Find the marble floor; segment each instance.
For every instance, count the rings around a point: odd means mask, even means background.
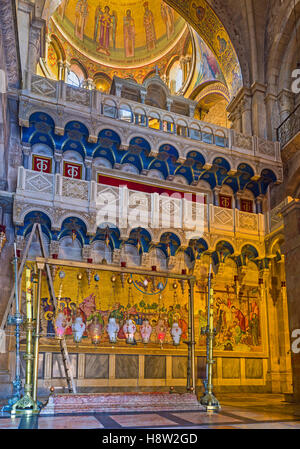
[[[300,410],[298,405],[285,402],[283,395],[235,394],[218,395],[222,408],[218,413],[210,414],[203,411],[146,412],[104,413],[41,416],[25,417],[12,417],[7,413],[0,413],[0,430],[5,429],[300,429]]]

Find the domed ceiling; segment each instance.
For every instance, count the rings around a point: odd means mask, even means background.
[[[111,67],[120,68],[140,67],[153,63],[167,54],[176,46],[187,30],[187,22],[165,3],[160,0],[108,0],[104,1],[94,0],[63,0],[59,7],[52,17],[55,26],[61,35],[76,49],[82,54],[97,63],[105,64]]]

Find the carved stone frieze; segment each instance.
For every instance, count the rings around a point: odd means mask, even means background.
[[[15,3],[11,0],[1,0],[0,15],[0,43],[2,39],[2,43],[4,52],[7,57],[5,58],[6,72],[8,84],[9,87],[18,87],[20,77],[19,68],[19,61],[17,51],[18,46],[17,42],[16,23],[14,19],[14,15],[13,10]]]
[[[50,80],[46,78],[36,76],[32,76],[31,85],[31,91],[34,93],[48,97],[53,98],[57,97],[56,96],[57,84],[55,81]]]
[[[247,136],[236,131],[234,133],[234,145],[235,147],[247,149],[247,150],[252,152],[253,150],[253,140],[252,136]]]
[[[70,86],[66,86],[66,100],[73,103],[85,106],[89,106],[90,102],[90,91],[86,89],[80,88],[74,89],[74,88]]]
[[[258,227],[258,223],[257,216],[256,214],[252,214],[240,212],[239,215],[239,224],[240,228],[249,230],[253,231],[257,231]]]
[[[258,151],[261,155],[262,154],[270,156],[275,156],[276,152],[276,148],[275,143],[270,141],[266,141],[265,139],[258,138]]]
[[[71,178],[65,178],[63,179],[62,190],[62,196],[84,200],[88,200],[88,183],[83,181],[83,182],[78,181]]]

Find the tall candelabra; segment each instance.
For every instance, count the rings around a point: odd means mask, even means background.
[[[212,271],[211,273],[212,266],[210,265],[208,280],[208,303],[207,322],[207,326],[201,329],[201,334],[206,336],[207,353],[206,368],[206,378],[203,383],[204,383],[205,392],[203,396],[201,397],[200,402],[204,407],[205,405],[207,411],[217,411],[221,408],[219,402],[216,398],[213,393],[213,366],[214,362],[213,357],[213,341],[216,334],[213,324],[213,290],[211,282],[212,278]]]
[[[20,373],[20,327],[23,322],[23,318],[19,310],[19,296],[18,273],[18,260],[16,248],[16,243],[14,243],[14,258],[13,262],[14,266],[15,288],[15,315],[9,315],[7,323],[10,325],[15,325],[16,354],[15,373],[15,378],[12,383],[13,385],[13,396],[8,400],[8,404],[1,409],[4,411],[11,411],[12,407],[21,397],[22,383]]]

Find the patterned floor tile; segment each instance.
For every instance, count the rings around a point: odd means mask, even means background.
[[[249,411],[233,409],[230,412],[230,413],[237,416],[238,417],[252,419],[258,421],[274,421],[287,420],[291,420],[295,419],[295,416],[291,414],[279,413],[273,412],[271,411],[267,412],[260,410],[253,411],[247,410]],[[229,412],[229,410],[228,409],[225,411]]]
[[[19,426],[20,422],[20,418],[14,418],[16,419],[8,418],[2,418],[4,419],[0,419],[0,429],[17,429]]]
[[[173,413],[173,415],[177,417],[185,420],[195,424],[204,424],[231,423],[235,423],[241,421],[240,419],[228,417],[229,416],[222,415],[218,413],[213,414],[209,414],[202,412],[184,412],[180,413]]]
[[[239,424],[233,425],[233,428],[240,429],[291,429],[300,429],[300,424],[299,422],[297,426],[293,425],[296,423],[290,422],[292,423],[286,422],[271,422],[267,423],[259,423],[243,424]]]
[[[166,418],[160,416],[156,414],[134,414],[132,415],[111,415],[110,418],[111,418],[123,427],[138,427],[159,426],[169,426],[176,425],[176,423]]]
[[[39,418],[38,423],[38,428],[41,429],[92,429],[103,428],[102,424],[95,418],[91,416],[63,416],[59,417],[57,416],[55,417],[43,417]]]

